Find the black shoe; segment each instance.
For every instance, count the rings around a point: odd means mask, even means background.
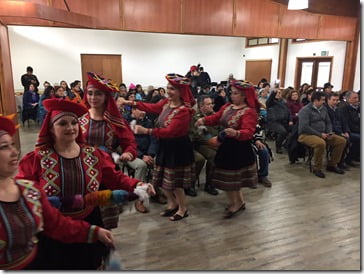
[[[206,190],[204,191],[212,195],[217,195],[219,194],[217,190],[213,186],[209,185],[206,185],[204,190]]]
[[[266,177],[259,177],[258,180],[258,182],[262,184],[266,187],[271,187],[272,185],[271,181]]]
[[[314,175],[321,178],[325,178],[325,174],[320,170],[313,170]]]
[[[332,172],[339,174],[344,174],[345,172],[337,167],[333,166],[328,166],[327,165],[326,170]]]
[[[343,161],[343,163],[338,164],[338,168],[342,169],[343,170],[349,170],[351,169],[347,166],[349,165],[346,165]]]
[[[196,191],[195,189],[191,187],[192,188],[184,189],[186,195],[193,197],[196,197],[197,195]]]
[[[345,162],[348,166],[355,167],[360,167],[360,164],[358,164],[352,161],[345,161]]]

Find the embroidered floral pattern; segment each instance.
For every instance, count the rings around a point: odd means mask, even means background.
[[[61,190],[60,187],[54,182],[59,178],[59,174],[58,172],[54,170],[54,168],[58,163],[57,159],[56,159],[51,156],[54,152],[53,149],[47,148],[48,149],[39,150],[39,152],[38,152],[42,157],[40,162],[41,166],[44,171],[42,175],[43,179],[47,182],[44,186],[43,188],[47,195],[50,196],[56,196],[60,194]]]
[[[183,105],[179,107],[174,109],[168,116],[165,122],[164,123],[164,127],[166,127],[170,124],[172,120],[175,116],[181,109],[185,108],[185,106]],[[167,106],[166,104],[165,106]]]
[[[97,191],[99,187],[99,183],[97,179],[97,177],[99,173],[97,169],[95,167],[99,161],[98,158],[93,155],[93,152],[95,152],[95,148],[93,147],[87,146],[83,148],[83,152],[86,154],[84,158],[83,156],[83,161],[84,163],[87,167],[86,173],[89,177],[90,179],[86,187],[88,192],[92,192]]]
[[[236,129],[239,129],[239,122],[241,118],[244,115],[245,111],[249,108],[245,107],[244,108],[236,111],[235,114],[233,114],[231,118],[228,122],[229,127]]]
[[[33,209],[32,210],[34,214],[40,218],[40,221],[38,225],[38,231],[42,230],[43,224],[42,209],[40,200],[41,196],[41,195],[40,191],[36,188],[34,186],[34,182],[32,181],[19,179],[15,182],[19,185],[23,187],[23,196],[25,200],[29,203],[33,205]]]

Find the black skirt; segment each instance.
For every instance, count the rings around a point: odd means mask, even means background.
[[[225,139],[218,149],[215,159],[215,165],[212,176],[212,183],[216,188],[227,191],[237,191],[244,187],[250,187],[256,184],[258,179],[256,164],[256,156],[251,145],[250,141],[240,141],[230,138],[229,139]]]
[[[235,139],[231,138],[226,138],[222,144],[218,148],[215,159],[215,163],[216,167],[230,170],[234,170],[239,169],[243,167],[249,166],[256,162],[256,156],[251,145],[250,140],[244,141],[239,141]]]
[[[184,137],[174,138],[161,138],[159,141],[159,148],[157,154],[155,167],[153,170],[153,174],[152,183],[157,186],[167,190],[172,191],[177,188],[189,188],[196,179],[194,160],[193,147],[189,137],[185,135]]]
[[[194,161],[193,146],[191,140],[187,135],[182,137],[174,138],[163,138],[159,139],[159,146],[156,158],[156,165],[163,167],[169,168],[173,168],[190,165]]]
[[[109,253],[110,249],[100,242],[92,243],[63,243],[48,237],[41,233],[38,235],[39,241],[38,248],[38,252],[34,261],[33,261],[28,269],[51,270],[95,270],[99,268],[103,260]],[[99,209],[97,206],[93,212],[84,219],[88,223],[102,227],[103,225]]]

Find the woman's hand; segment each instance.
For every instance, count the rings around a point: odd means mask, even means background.
[[[119,159],[121,160],[119,161],[132,161],[134,157],[133,156],[130,152],[125,152],[123,153],[122,153]]]
[[[204,125],[204,118],[200,118],[195,122],[195,126],[198,126],[196,127]]]
[[[144,134],[144,135],[148,134],[148,129],[144,127],[139,125],[135,125],[134,128],[133,132],[136,134]]]
[[[97,239],[101,242],[105,244],[105,245],[109,247],[114,248],[114,241],[113,237],[112,232],[103,228],[99,227],[97,234]]]
[[[264,142],[263,144],[260,140],[256,140],[258,141],[255,141],[255,144],[258,149],[260,149],[260,150],[265,148]]]
[[[121,106],[124,105],[129,105],[131,104],[127,102],[131,102],[122,97],[119,97],[117,100],[117,104]]]
[[[238,131],[232,128],[227,128],[224,130],[227,136],[232,137],[236,137],[238,135]]]

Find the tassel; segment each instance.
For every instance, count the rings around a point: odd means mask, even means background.
[[[139,197],[139,200],[143,202],[144,206],[148,207],[149,205],[149,196],[147,192],[148,186],[149,185],[146,184],[138,186],[134,189],[134,193]]]
[[[80,210],[84,208],[84,200],[82,195],[80,194],[78,194],[73,197],[72,205],[72,209],[76,210]]]
[[[111,197],[112,203],[116,204],[120,204],[126,202],[128,199],[129,193],[123,190],[114,190],[112,191],[112,195]]]
[[[119,255],[115,249],[111,249],[109,254],[107,258],[106,257],[105,266],[105,270],[118,271],[122,270],[121,261],[120,255]]]
[[[52,206],[58,209],[60,208],[62,204],[61,205],[61,201],[59,197],[57,196],[50,196],[49,195],[48,200]]]

